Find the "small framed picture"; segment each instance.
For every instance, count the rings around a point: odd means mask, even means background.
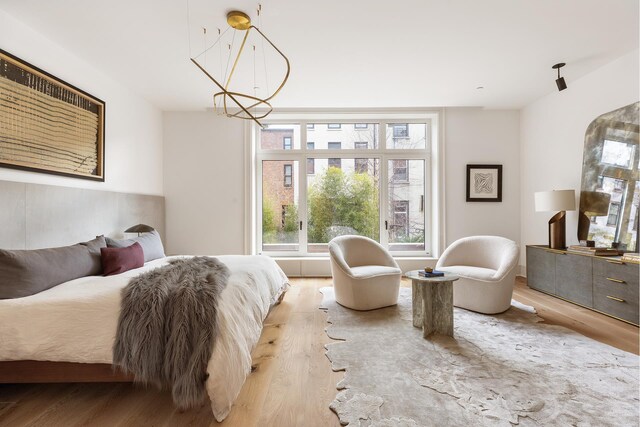
[[[486,165],[468,164],[466,172],[467,183],[466,186],[466,202],[502,202],[502,165]]]

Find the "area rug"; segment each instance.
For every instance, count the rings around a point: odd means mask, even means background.
[[[341,342],[327,344],[326,349],[334,371],[346,371],[344,379],[336,385],[340,391],[330,406],[344,426],[387,426],[639,426],[639,357],[605,345],[562,327],[544,324],[532,308],[514,302],[506,314],[484,315],[456,308],[454,312],[454,338],[438,336],[430,340],[423,339],[421,330],[412,326],[411,289],[401,288],[398,306],[365,312],[349,310],[335,303],[333,288],[323,288],[324,299],[321,308],[328,310],[328,336]]]

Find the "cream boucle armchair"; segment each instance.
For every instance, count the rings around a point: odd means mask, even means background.
[[[398,265],[388,251],[375,241],[362,236],[348,235],[336,237],[329,242],[329,250],[336,301],[343,306],[357,310],[370,310],[397,304],[400,281],[402,273]]]
[[[486,314],[492,314],[504,312],[510,307],[519,254],[519,249],[516,243],[506,238],[495,236],[473,236],[460,239],[451,244],[444,252],[437,262],[436,269],[457,275],[461,278],[453,284],[453,302],[455,306]]]

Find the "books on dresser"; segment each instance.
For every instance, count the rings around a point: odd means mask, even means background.
[[[622,255],[621,260],[623,261],[627,261],[636,263],[640,263],[640,254],[638,253],[626,253]]]
[[[598,256],[617,256],[621,253],[616,249],[604,247],[591,247],[579,245],[572,245],[567,248],[568,252]]]

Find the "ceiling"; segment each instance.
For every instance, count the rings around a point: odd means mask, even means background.
[[[567,62],[562,71],[570,90],[573,81],[618,57],[638,48],[639,7],[637,0],[396,0],[324,0],[313,2],[297,0],[263,0],[262,30],[291,60],[290,80],[273,103],[275,107],[300,108],[479,106],[490,108],[519,108],[556,89],[554,63]],[[189,34],[187,24],[187,0],[0,0],[0,8],[104,72],[164,110],[201,110],[212,106],[213,85],[189,60]],[[255,18],[257,1],[188,0],[192,27],[226,28],[225,15],[232,8],[242,10]]]

